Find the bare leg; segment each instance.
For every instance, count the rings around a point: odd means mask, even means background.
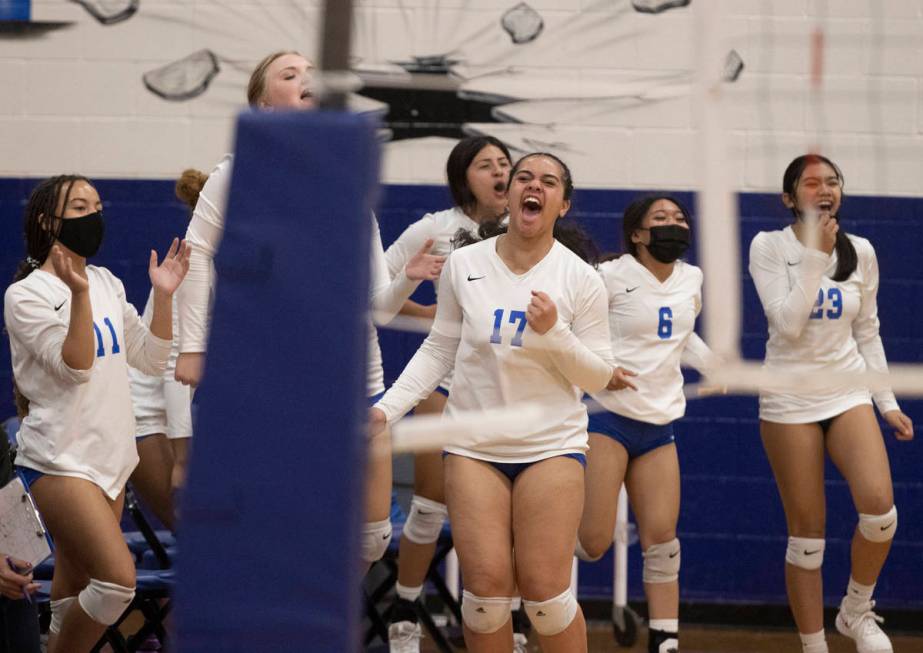
[[[168,529],[174,530],[174,512],[171,481],[174,465],[173,448],[164,434],[154,434],[137,440],[137,448],[140,460],[130,478],[131,483],[144,503]]]
[[[514,547],[518,585],[524,600],[540,602],[555,598],[569,588],[573,556],[584,496],[584,469],[575,459],[559,456],[535,463],[518,476],[513,488],[513,513]],[[578,605],[576,616],[562,632],[554,635],[537,635],[544,653],[578,653],[587,651],[586,625],[581,611]]]
[[[56,564],[52,593],[54,598],[73,596],[92,578],[128,587],[135,587],[135,573],[134,562],[122,536],[119,524],[124,494],[116,501],[109,500],[95,484],[82,479],[45,475],[32,485],[33,495],[58,548],[58,556],[64,555],[64,562],[60,567]],[[60,633],[50,645],[49,653],[83,653],[91,650],[107,627],[95,621],[86,614],[78,602],[73,602],[64,617]]]
[[[445,480],[447,504],[453,528],[453,535],[467,592],[485,598],[512,597],[515,591],[512,551],[512,495],[510,483],[504,475],[485,462],[450,454],[445,460]],[[476,633],[465,624],[464,631],[467,648],[472,653],[510,653],[513,645],[511,618],[494,633]]]
[[[434,555],[436,546],[435,542],[422,544],[413,542],[406,537],[402,537],[399,546],[398,583],[406,587],[418,587],[423,584]],[[445,503],[445,494],[442,453],[422,453],[415,456],[414,465],[414,494],[439,503]],[[415,414],[442,414],[447,398],[439,392],[433,392],[430,396],[418,405]]]
[[[775,477],[785,512],[789,535],[794,537],[825,538],[824,441],[821,427],[816,424],[781,424],[761,420],[760,427],[763,444]],[[808,570],[786,563],[785,572],[789,601],[799,632],[806,635],[823,630],[823,603],[821,570]]]
[[[191,442],[191,438],[187,437],[185,438],[175,438],[168,440],[172,448],[173,458],[173,468],[171,478],[171,487],[174,492],[181,489],[184,486]]]
[[[628,453],[622,445],[610,437],[601,434],[589,433],[590,450],[587,455],[584,508],[579,530],[579,541],[585,552],[594,559],[602,557],[612,544],[619,492],[624,479],[628,463]]]
[[[644,550],[653,545],[669,542],[675,538],[680,505],[680,473],[675,444],[670,444],[655,449],[633,460],[629,465],[627,479],[627,490],[638,525],[641,546]],[[645,583],[644,588],[648,599],[650,619],[678,619],[679,580],[665,583]]]

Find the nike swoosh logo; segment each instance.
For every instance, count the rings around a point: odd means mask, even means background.
[[[54,307],[55,312],[56,311],[60,309],[66,302],[68,300],[63,300],[62,303]]]
[[[487,276],[485,275],[475,277],[473,277],[469,274],[467,278],[468,281],[473,281],[485,278]]]
[[[809,551],[805,550],[804,553],[804,555],[813,555],[820,552],[820,549],[812,551]]]
[[[626,288],[626,292],[629,293],[630,293],[638,289],[639,287],[640,286],[636,286],[632,288]]]
[[[884,531],[888,529],[895,524],[894,523],[893,521],[887,525],[880,528],[881,531]]]
[[[420,510],[419,512],[418,510],[418,514],[422,516],[424,515],[428,515],[431,513]]]
[[[669,558],[675,558],[678,554],[679,556],[679,551],[672,552],[674,553],[669,554]]]
[[[794,266],[799,265],[801,261],[800,260],[798,261],[792,262],[786,261],[787,265],[790,266]]]

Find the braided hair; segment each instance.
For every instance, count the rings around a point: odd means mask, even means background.
[[[63,192],[63,205],[66,206],[75,182],[82,181],[92,185],[86,177],[79,175],[59,175],[40,182],[31,193],[24,213],[23,230],[26,249],[26,257],[19,265],[13,279],[14,283],[25,278],[45,262],[61,227],[61,221],[57,219],[58,201]]]

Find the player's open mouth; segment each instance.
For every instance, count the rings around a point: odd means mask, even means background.
[[[543,207],[541,200],[535,196],[526,196],[522,201],[523,216],[529,218],[534,218],[540,215]]]

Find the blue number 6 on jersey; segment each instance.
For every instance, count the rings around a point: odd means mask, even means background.
[[[659,314],[658,335],[660,339],[669,339],[672,335],[672,319],[673,315],[670,307],[661,307],[659,310]]]

